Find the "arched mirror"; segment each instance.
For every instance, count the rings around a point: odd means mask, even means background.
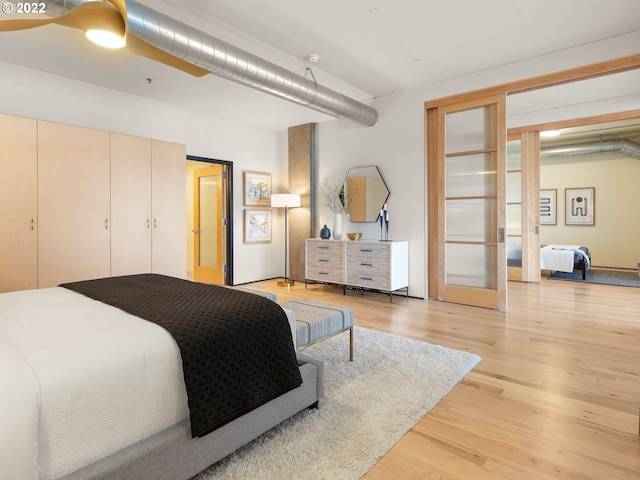
[[[365,166],[363,167],[354,167],[349,170],[345,179],[341,193],[341,199],[346,213],[351,222],[376,222],[381,210],[388,198],[390,193],[377,166]]]

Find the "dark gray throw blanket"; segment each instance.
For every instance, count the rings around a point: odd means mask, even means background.
[[[190,416],[192,437],[201,437],[284,393],[302,384],[287,316],[279,305],[263,297],[240,291],[154,274],[141,274],[68,283],[61,286],[105,303],[162,326],[173,336],[181,352]]]

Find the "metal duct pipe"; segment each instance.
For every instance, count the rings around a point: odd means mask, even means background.
[[[620,152],[633,158],[640,159],[640,144],[627,139],[611,140],[598,141],[569,145],[550,147],[541,147],[541,155],[545,157],[557,156],[562,157],[566,157],[582,155]]]
[[[378,118],[378,111],[371,107],[323,86],[250,53],[132,0],[126,0],[129,32],[150,44],[180,59],[209,71],[216,75],[335,117],[344,117],[366,126],[374,126]],[[48,14],[61,14],[88,0],[50,0],[46,10]]]

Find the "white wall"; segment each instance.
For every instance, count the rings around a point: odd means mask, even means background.
[[[223,122],[169,105],[0,63],[0,87],[3,93],[0,112],[185,143],[189,154],[233,161],[235,174],[234,189],[236,229],[235,240],[235,282],[240,283],[283,275],[281,214],[275,212],[273,244],[247,245],[242,244],[242,170],[270,171],[274,176],[274,192],[286,188],[286,133],[276,134]],[[317,132],[318,178],[320,184],[325,177],[332,184],[340,184],[350,167],[362,165],[378,165],[391,193],[389,201],[391,239],[408,239],[410,246],[410,296],[426,297],[426,232],[424,204],[424,101],[636,53],[640,40],[640,31],[609,39],[483,71],[476,74],[453,78],[377,98],[371,103],[380,112],[380,120],[374,128],[363,127],[346,120],[334,120],[319,124]],[[377,238],[380,228],[375,224],[349,225],[346,221],[342,231],[361,231],[369,238]],[[320,222],[330,224],[332,216],[318,198]],[[623,103],[630,109],[640,108],[640,95]],[[594,109],[580,108],[581,115]],[[537,119],[543,118],[546,112],[539,112]],[[605,108],[600,103],[595,109]]]
[[[630,34],[519,62],[481,72],[415,88],[376,99],[371,103],[381,114],[377,125],[370,128],[358,126],[344,120],[320,123],[318,136],[319,182],[327,178],[331,184],[341,183],[350,167],[361,165],[378,165],[389,187],[390,237],[409,240],[409,292],[411,296],[425,297],[427,285],[426,231],[424,201],[426,194],[424,184],[424,102],[430,100],[500,84],[637,53],[640,42],[640,31]],[[607,102],[583,103],[578,106],[567,106],[559,111],[556,105],[527,117],[520,116],[521,125],[564,118],[572,118],[610,111]],[[379,227],[374,224],[345,224],[342,231],[362,231],[367,238],[379,238]],[[622,104],[618,98],[611,99],[617,109],[631,110],[640,108],[640,94],[631,97],[627,96]],[[320,207],[321,223],[329,223],[332,215],[327,208]]]
[[[393,240],[407,240],[409,244],[409,295],[425,297],[425,275],[426,277],[424,186],[425,182],[423,144],[424,130],[423,119],[423,100],[408,94],[396,94],[376,101],[376,107],[380,113],[380,119],[373,128],[361,127],[344,120],[322,123],[318,129],[318,181],[320,185],[327,178],[329,185],[341,185],[350,167],[377,165],[390,192],[388,203],[389,221],[389,238]],[[342,227],[343,232],[363,232],[363,239],[380,239],[380,223],[350,223],[345,216]],[[331,229],[333,224],[333,214],[325,205],[320,191],[320,196],[318,200],[320,225],[327,224]]]
[[[0,108],[2,113],[169,141],[187,144],[187,154],[232,161],[234,165],[235,271],[235,283],[242,283],[276,277],[283,274],[283,256],[278,224],[274,225],[274,238],[271,244],[243,244],[242,172],[246,170],[272,172],[275,181],[280,182],[278,175],[286,164],[286,156],[282,158],[281,137],[275,133],[219,121],[199,113],[182,109],[175,106],[16,66],[0,62],[0,89],[3,93]]]

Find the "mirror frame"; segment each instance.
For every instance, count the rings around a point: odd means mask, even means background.
[[[390,193],[389,189],[379,169],[375,164],[366,166],[352,167],[348,171],[342,186],[340,197],[344,210],[350,222],[357,223],[373,223],[378,221],[381,210],[388,200]],[[365,219],[352,219],[351,211],[351,205],[347,205],[345,201],[345,192],[348,192],[347,183],[348,179],[355,177],[368,177],[380,180],[386,193],[379,192],[382,194],[378,198],[385,198],[378,203],[377,199],[375,206],[367,204],[365,205]],[[357,200],[358,196],[357,194],[349,204]],[[367,212],[375,212],[375,218],[372,213],[367,216]]]

